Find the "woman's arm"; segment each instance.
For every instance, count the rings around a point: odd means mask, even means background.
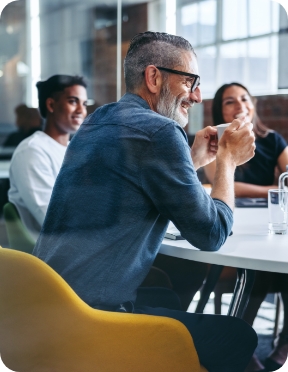
[[[235,182],[235,196],[238,197],[263,197],[267,198],[268,194],[268,190],[272,188],[278,188],[278,184],[267,186],[262,186],[240,182]],[[288,147],[286,147],[279,156],[277,160],[277,166],[280,172],[281,173],[286,171],[286,165],[288,165]]]
[[[288,165],[288,145],[282,152],[279,156],[277,160],[277,165],[281,173],[286,172],[286,165]]]
[[[240,182],[234,182],[235,192],[235,196],[238,197],[262,198],[267,198],[268,196],[268,190],[272,188],[276,188],[279,187],[275,185],[263,186],[252,184]]]
[[[268,198],[268,190],[277,186],[274,185],[263,186],[252,184],[241,182],[234,182],[235,190],[235,197]],[[215,174],[216,166],[216,160],[204,167],[205,174],[209,182],[213,184]],[[286,164],[288,164],[288,146],[280,155],[277,162],[278,166],[283,173],[286,169]]]

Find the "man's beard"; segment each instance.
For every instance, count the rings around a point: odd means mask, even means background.
[[[159,100],[156,107],[157,111],[160,115],[164,116],[176,121],[183,129],[188,123],[188,120],[186,116],[182,114],[181,114],[180,110],[181,104],[183,99],[180,99],[172,95],[170,91],[169,87],[167,83],[166,84],[164,83],[160,93]]]

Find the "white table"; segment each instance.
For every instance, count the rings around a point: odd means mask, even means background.
[[[4,179],[9,178],[9,174],[10,160],[0,160],[0,179]]]
[[[229,314],[239,316],[237,314],[240,308],[240,315],[244,310],[252,287],[254,270],[288,273],[288,235],[272,235],[268,234],[268,212],[267,208],[236,208],[234,212],[234,218],[233,235],[227,238],[225,243],[218,252],[207,252],[201,251],[194,247],[185,240],[174,240],[164,239],[159,253],[177,257],[207,263],[242,268],[241,275],[235,288],[233,299],[230,305]],[[241,303],[243,293],[246,293],[245,304]],[[248,288],[248,282],[249,284],[251,288]]]

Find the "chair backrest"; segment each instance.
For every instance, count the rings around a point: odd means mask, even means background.
[[[3,212],[5,223],[9,244],[11,249],[20,250],[24,252],[31,253],[35,245],[35,242],[31,235],[27,229],[22,222],[19,215],[17,210],[14,204],[7,202],[3,208]]]
[[[10,369],[20,372],[80,372],[122,372],[133,371],[142,372],[146,371],[169,372],[187,371],[196,372],[205,371],[200,367],[197,354],[190,334],[183,324],[173,319],[146,315],[126,314],[95,310],[82,301],[65,281],[52,269],[39,259],[29,254],[0,247],[0,353],[3,361]]]

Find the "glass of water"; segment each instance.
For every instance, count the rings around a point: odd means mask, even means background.
[[[288,191],[281,189],[270,189],[268,192],[268,201],[269,223],[269,232],[272,234],[287,234],[287,227],[288,205]]]

